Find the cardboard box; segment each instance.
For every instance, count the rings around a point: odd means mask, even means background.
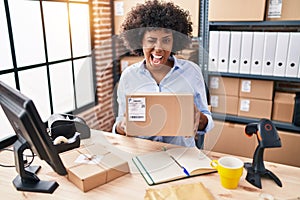
[[[194,48],[196,49],[184,49],[180,51],[177,51],[175,56],[180,59],[183,59],[191,61],[195,63],[199,63],[199,53],[197,48],[199,47]]]
[[[212,108],[212,112],[228,114],[233,115],[237,115],[238,105],[238,97],[236,96],[215,95],[214,95],[210,95],[210,101]]]
[[[265,12],[265,4],[266,4],[265,0],[210,0],[209,3],[208,21],[262,21],[264,20]]]
[[[241,124],[225,122],[216,120],[214,122],[215,125],[213,129],[205,135],[204,150],[207,150],[217,152],[226,153],[232,155],[242,156],[250,158],[253,157],[257,142],[256,141],[256,137],[248,137],[245,133],[245,124]]]
[[[124,56],[126,57],[122,57],[120,61],[121,71],[124,71],[124,69],[133,64],[139,62],[143,60],[145,58],[142,56]]]
[[[283,147],[265,149],[264,154],[264,160],[284,164],[293,166],[298,167],[300,167],[300,158],[299,154],[300,146],[299,148],[300,140],[300,134],[282,131],[278,131],[279,136],[281,140],[282,146]]]
[[[278,121],[292,123],[294,111],[295,95],[296,97],[295,93],[288,93],[280,92],[276,92],[275,95],[273,103],[273,106],[272,119]]]
[[[116,155],[108,151],[102,146],[99,144],[91,144],[93,145],[78,148],[60,154],[62,161],[66,168],[68,173],[67,178],[79,188],[83,191],[86,192],[90,190],[113,180],[128,173],[129,173],[129,168],[128,163]]]
[[[145,2],[145,0],[114,0],[114,19],[115,25],[114,27],[116,36],[117,35],[119,35],[121,30],[121,25],[125,19],[129,11],[138,4],[141,4]],[[189,11],[190,16],[191,18],[193,30],[192,34],[196,37],[198,36],[199,24],[199,1],[195,1],[177,0],[172,0],[173,3],[183,9]]]
[[[225,153],[233,155],[248,157],[249,158],[253,158],[254,153],[258,144],[255,134],[251,137],[246,136],[245,132],[245,128],[246,124],[242,124],[232,123],[215,120],[215,125],[213,129],[205,135],[204,150]],[[283,131],[278,131],[279,136],[281,140],[282,147],[274,148],[266,148],[264,152],[264,160],[293,166],[300,167],[300,156],[298,156],[299,152],[300,134],[287,132]]]
[[[146,93],[142,94],[132,94],[126,96],[126,124],[127,134],[133,136],[193,136],[194,134],[193,128],[194,124],[194,98],[192,94],[183,94],[161,93]]]
[[[240,79],[240,86],[239,97],[246,98],[257,99],[272,100],[273,98],[274,85],[274,81],[263,80],[245,79]]]
[[[239,78],[223,77],[214,76],[210,76],[209,85],[209,90],[210,94],[220,94],[230,96],[239,96]]]
[[[272,106],[272,101],[270,100],[253,99],[249,98],[240,98],[239,101],[238,116],[241,116],[255,118],[265,118],[269,119],[271,118]]]
[[[300,1],[298,0],[291,0],[277,1],[278,4],[273,3],[272,6],[270,3],[275,1],[273,0],[268,0],[267,5],[266,16],[266,20],[269,21],[273,21],[292,20],[300,20],[300,14],[299,10],[300,6]]]
[[[121,31],[121,26],[123,22],[124,21],[126,16],[131,9],[131,8],[135,6],[139,3],[143,3],[146,1],[144,0],[114,0],[114,23],[115,35],[119,35]],[[110,17],[109,15],[108,17]]]

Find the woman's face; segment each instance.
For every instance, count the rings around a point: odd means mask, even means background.
[[[164,30],[154,30],[152,31],[146,31],[145,33],[142,41],[143,49],[144,56],[146,60],[147,67],[153,68],[157,68],[168,65],[169,64],[168,59],[171,53],[173,44],[173,36],[172,32],[167,32]]]

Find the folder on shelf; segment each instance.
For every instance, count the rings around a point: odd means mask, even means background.
[[[240,58],[241,42],[242,32],[238,31],[231,31],[230,41],[230,45],[229,60],[228,72],[233,73],[239,73]]]
[[[298,78],[300,78],[300,62],[299,60],[298,73]]]
[[[218,71],[221,72],[228,72],[228,63],[229,57],[230,33],[229,31],[220,31],[219,42],[219,46],[218,63]]]
[[[253,35],[253,42],[252,53],[251,62],[250,73],[253,74],[257,75],[261,75],[262,71],[263,49],[264,51],[264,32],[254,32]]]
[[[276,49],[275,56],[274,67],[273,76],[285,76],[286,66],[287,55],[288,51],[289,41],[289,32],[278,32],[277,37]]]
[[[277,32],[265,32],[264,48],[263,59],[262,71],[262,75],[268,75],[272,76],[273,75],[274,67],[275,56],[277,37]]]
[[[176,147],[164,151],[154,152],[144,154],[133,157],[132,159],[134,163],[147,183],[150,185],[154,185],[158,184],[177,180],[210,173],[217,171],[210,166],[211,159],[200,150],[195,147]],[[182,167],[184,167],[186,171],[184,171]]]
[[[285,76],[288,77],[297,77],[299,68],[300,52],[300,32],[291,32],[290,35],[289,45],[287,58],[287,62]]]
[[[248,74],[250,73],[250,65],[252,49],[253,37],[253,32],[242,32],[242,38],[241,49],[240,62],[239,73]]]
[[[218,62],[219,44],[219,31],[210,31],[209,34],[209,63],[208,70],[211,71],[217,71]]]

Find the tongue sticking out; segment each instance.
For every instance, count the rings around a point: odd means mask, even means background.
[[[156,64],[160,64],[160,59],[158,58],[153,58],[153,63]]]
[[[160,56],[152,55],[152,58],[153,64],[160,64],[162,59],[162,56]]]

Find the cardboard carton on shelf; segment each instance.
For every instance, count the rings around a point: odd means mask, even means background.
[[[209,3],[208,21],[262,21],[264,20],[265,12],[265,7],[266,1],[264,0],[210,0]]]
[[[272,120],[280,121],[283,122],[292,123],[294,111],[295,95],[296,97],[295,93],[276,92],[275,95],[273,105]]]
[[[272,101],[270,100],[266,100],[250,98],[239,98],[238,116],[248,117],[253,118],[265,118],[269,119],[271,118],[272,106]]]
[[[272,100],[273,96],[274,86],[274,81],[266,80],[246,79],[240,79],[239,96],[240,97],[244,98],[259,99],[268,100]]]
[[[135,63],[142,61],[145,58],[142,56],[126,56],[122,57],[120,61],[121,71],[122,71],[129,66]]]
[[[146,0],[114,0],[114,19],[115,25],[114,27],[116,36],[117,35],[119,35],[121,31],[121,26],[126,17],[126,16],[130,10],[134,7],[139,4],[143,4]],[[199,22],[199,1],[195,1],[177,0],[172,0],[172,2],[176,5],[177,5],[183,9],[189,11],[192,23],[193,31],[193,36],[198,36]]]
[[[276,1],[274,5],[273,1],[274,3],[274,0],[268,0],[267,4],[266,15],[266,20],[269,21],[283,21],[288,20],[286,21],[293,20],[300,20],[300,14],[299,10],[300,6],[300,1],[298,0],[292,0]],[[272,6],[271,4],[272,1]]]
[[[265,152],[264,156],[265,160],[272,162],[280,163],[297,167],[300,167],[299,145],[300,141],[300,134],[284,131],[278,130],[278,134],[281,140],[282,146],[283,147],[269,149]]]
[[[213,94],[211,95],[210,96],[210,101],[212,109],[212,112],[227,114],[233,115],[237,115],[238,105],[238,97],[236,96],[230,96]]]
[[[209,82],[209,92],[212,94],[219,94],[229,96],[239,96],[239,78],[226,77],[212,76],[211,75]]]
[[[217,152],[225,153],[233,155],[242,156],[246,157],[251,158],[256,147],[256,138],[254,137],[249,138],[244,132],[245,128],[245,124],[241,124],[221,121],[215,119],[214,123],[215,125],[213,129],[205,135],[204,150],[209,150]]]

